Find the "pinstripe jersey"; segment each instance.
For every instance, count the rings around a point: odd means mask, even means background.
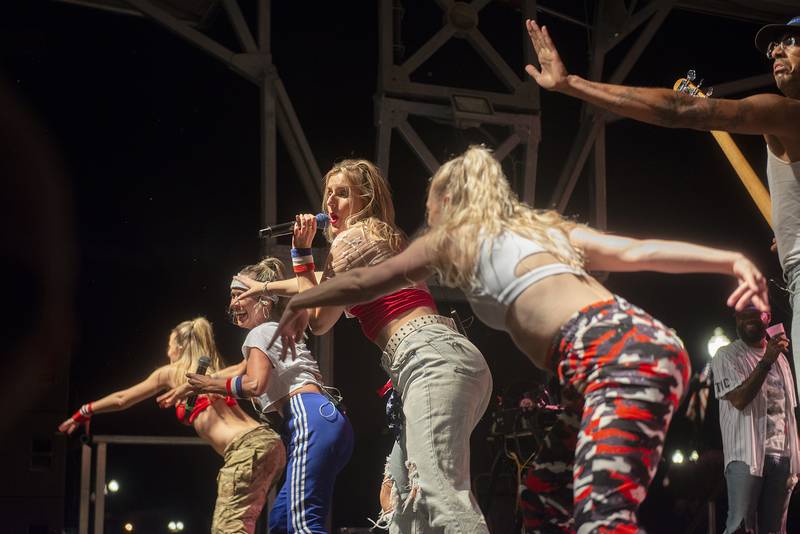
[[[761,476],[764,462],[767,419],[767,390],[765,382],[751,403],[740,411],[729,401],[722,398],[744,382],[753,371],[764,353],[764,349],[756,349],[749,346],[741,340],[737,340],[730,344],[719,349],[712,361],[712,370],[716,396],[719,401],[720,424],[723,443],[725,466],[732,461],[740,461],[749,465],[751,475]],[[784,385],[786,400],[786,420],[787,454],[790,458],[790,467],[792,475],[800,473],[800,451],[798,447],[797,426],[794,415],[796,401],[791,370],[785,357],[779,356],[772,368],[779,373]]]

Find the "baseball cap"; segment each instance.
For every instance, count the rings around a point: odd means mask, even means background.
[[[755,37],[755,45],[757,49],[765,53],[770,42],[777,41],[786,31],[796,31],[800,33],[800,16],[796,16],[790,20],[785,24],[768,24],[759,29]]]

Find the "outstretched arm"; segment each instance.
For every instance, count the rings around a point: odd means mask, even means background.
[[[308,322],[308,314],[305,309],[323,306],[342,306],[371,301],[381,296],[426,279],[432,274],[431,265],[434,253],[430,250],[428,237],[424,236],[415,240],[403,252],[375,266],[353,269],[339,274],[320,285],[302,292],[291,299],[284,312],[278,328],[270,342],[269,348],[279,336],[282,340],[283,352],[293,347],[293,341],[299,341]]]
[[[294,309],[309,308],[321,306],[342,306],[371,301],[381,296],[426,279],[432,274],[430,266],[432,258],[428,249],[428,241],[424,235],[410,244],[404,251],[375,266],[358,268],[339,274],[320,285],[302,292],[291,299],[288,306]]]
[[[274,295],[280,297],[289,297],[293,296],[299,292],[297,282],[293,278],[266,282],[261,282],[240,274],[233,277],[246,285],[250,288],[240,295],[239,299],[245,298],[251,295],[256,294]],[[311,274],[317,282],[322,279],[323,271],[317,271]]]
[[[542,68],[527,64],[526,71],[542,88],[563,93],[619,115],[656,125],[673,128],[689,128],[701,130],[717,130],[747,134],[770,134],[780,136],[798,137],[797,125],[800,120],[800,101],[774,94],[761,94],[738,100],[702,98],[677,93],[668,89],[631,87],[590,81],[568,72],[562,61],[546,27],[539,27],[535,21],[527,20],[526,27]]]
[[[59,425],[59,431],[70,434],[81,424],[94,414],[124,410],[148,398],[169,387],[169,374],[170,370],[167,365],[154,371],[144,380],[129,388],[112,393],[100,399],[84,405],[84,410],[80,410]]]
[[[684,242],[648,239],[644,240],[605,234],[580,225],[572,230],[569,237],[573,245],[582,249],[589,269],[599,271],[655,271],[669,273],[718,273],[737,277],[740,286],[728,298],[728,305],[741,309],[751,301],[762,310],[769,310],[766,280],[757,268],[741,253],[717,249]]]

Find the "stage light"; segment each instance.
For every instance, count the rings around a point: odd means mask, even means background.
[[[709,358],[713,358],[721,347],[725,346],[731,343],[731,341],[725,334],[722,328],[716,327],[713,332],[713,334],[709,340],[707,344],[707,349]]]
[[[170,521],[167,526],[168,526],[168,530],[171,532],[176,532],[177,530],[177,525],[175,521]]]
[[[458,112],[475,113],[485,115],[493,115],[493,109],[490,102],[484,96],[466,95],[451,95],[451,101],[453,109]]]
[[[107,488],[109,492],[114,493],[118,492],[120,488],[119,483],[115,480],[111,479],[107,484]]]
[[[671,458],[673,464],[683,464],[685,460],[685,458],[681,450],[676,450],[673,454]]]
[[[177,531],[183,531],[184,529],[184,525],[182,521],[177,521],[176,524]]]
[[[698,461],[700,456],[697,450],[693,450],[690,455],[689,458],[690,461],[694,462]]]
[[[133,532],[134,530],[134,525],[131,523],[129,522],[124,524],[123,529],[127,532]]]
[[[461,94],[463,95],[451,95],[451,107],[456,126],[463,129],[479,126],[493,115],[494,111],[490,101],[482,96]]]

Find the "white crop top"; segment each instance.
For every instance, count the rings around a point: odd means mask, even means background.
[[[277,322],[266,322],[250,330],[242,346],[242,354],[246,361],[250,347],[257,348],[266,354],[273,368],[271,372],[265,393],[254,399],[257,409],[263,413],[274,411],[273,405],[292,391],[310,383],[321,385],[322,381],[318,365],[312,355],[303,342],[297,343],[295,348],[297,356],[294,360],[290,354],[282,361],[280,356],[282,348],[281,342],[279,338],[268,351],[267,346],[278,326]]]
[[[548,251],[538,243],[509,231],[497,236],[484,240],[479,253],[477,271],[478,289],[473,292],[468,292],[467,297],[472,309],[479,319],[490,327],[499,330],[507,331],[505,319],[508,309],[524,290],[533,284],[547,277],[559,274],[569,273],[581,276],[586,275],[584,271],[559,262],[543,265],[518,276],[514,273],[519,261],[528,256]]]

